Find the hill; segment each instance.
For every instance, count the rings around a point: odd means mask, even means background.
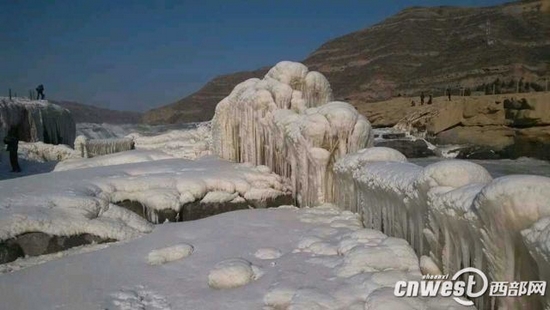
[[[302,62],[311,69],[325,74],[332,86],[336,99],[345,100],[355,105],[363,103],[384,100],[401,95],[413,96],[423,91],[441,95],[447,87],[452,87],[455,94],[466,89],[493,92],[492,84],[496,86],[495,93],[507,89],[517,90],[520,82],[528,87],[541,89],[550,70],[550,18],[548,0],[542,1],[520,2],[484,8],[442,7],[415,7],[407,9],[371,27],[332,40],[324,44]],[[230,92],[235,85],[250,77],[262,77],[267,70],[263,68],[255,71],[235,73],[216,77],[197,92],[172,104],[146,112],[143,119],[148,123],[172,123],[208,120],[212,117],[217,103]]]
[[[73,118],[76,123],[98,123],[121,124],[129,124],[140,123],[141,121],[142,114],[138,112],[128,111],[122,111],[112,110],[84,104],[68,101],[49,101],[69,110],[71,113]]]

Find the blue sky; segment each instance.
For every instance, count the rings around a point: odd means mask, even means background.
[[[197,90],[209,80],[217,75],[267,66],[282,60],[302,60],[327,40],[370,26],[410,6],[458,5],[463,6],[486,6],[507,2],[500,0],[428,0],[422,1],[316,0],[247,0],[158,1],[94,0],[0,0],[0,95],[7,95],[7,89],[26,95],[40,83],[44,84],[47,98],[69,100],[115,109],[143,111],[175,101]]]

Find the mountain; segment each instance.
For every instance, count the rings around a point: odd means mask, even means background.
[[[141,122],[142,114],[138,112],[128,111],[120,111],[107,109],[79,103],[68,101],[57,101],[49,100],[53,103],[62,106],[70,111],[76,123],[98,123],[121,124],[132,124]]]
[[[533,88],[542,89],[550,70],[550,0],[517,2],[491,7],[477,8],[451,7],[415,7],[409,8],[373,26],[332,40],[324,44],[303,61],[305,65],[324,74],[330,82],[336,99],[344,100],[356,105],[383,100],[398,96],[416,96],[422,91],[436,95],[442,95],[447,87],[451,87],[456,95],[462,90],[492,92],[491,85],[497,85],[496,94],[505,85],[517,90],[514,84],[529,83]],[[208,120],[212,117],[217,103],[231,92],[234,86],[248,78],[264,76],[267,69],[263,68],[255,71],[235,73],[216,77],[197,92],[172,104],[146,112],[143,119],[147,123],[172,123]]]
[[[150,110],[143,115],[143,122],[150,124],[171,124],[181,122],[194,122],[207,121],[212,119],[216,105],[231,92],[235,85],[250,78],[261,77],[270,69],[266,67],[255,71],[234,73],[217,77],[210,81],[203,87],[199,90],[191,95],[169,105]]]

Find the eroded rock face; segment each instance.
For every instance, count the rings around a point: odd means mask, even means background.
[[[474,97],[460,97],[450,102],[437,102],[431,106],[419,107],[415,112],[410,113],[396,124],[395,128],[415,134],[420,134],[434,137],[434,142],[439,145],[452,144],[467,145],[464,158],[505,158],[516,158],[524,156],[550,160],[549,148],[550,144],[550,93],[530,93],[528,94],[501,95]]]
[[[29,256],[36,256],[63,251],[78,246],[95,243],[103,243],[117,241],[112,239],[105,239],[89,234],[84,234],[69,236],[56,236],[47,234],[40,232],[29,232],[18,236],[0,243],[0,264],[7,263],[15,260],[20,257]]]

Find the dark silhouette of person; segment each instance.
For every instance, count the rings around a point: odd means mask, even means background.
[[[430,94],[428,100],[427,104],[430,105],[432,104],[432,94]]]
[[[451,89],[449,88],[448,87],[446,91],[448,98],[448,100],[451,101]]]
[[[19,141],[17,137],[17,133],[15,129],[12,128],[8,133],[8,134],[4,139],[3,141],[6,146],[6,150],[9,152],[10,162],[12,168],[12,172],[21,172],[21,169],[18,162],[18,158],[17,154],[18,148],[18,143]]]
[[[420,100],[420,104],[423,105],[424,103],[425,96],[423,91],[422,93],[421,91]]]
[[[412,100],[411,105],[413,107],[415,107],[416,104],[414,100]]]
[[[36,89],[37,93],[37,100],[43,99],[42,100],[46,99],[45,98],[44,91],[44,87],[41,83]]]

